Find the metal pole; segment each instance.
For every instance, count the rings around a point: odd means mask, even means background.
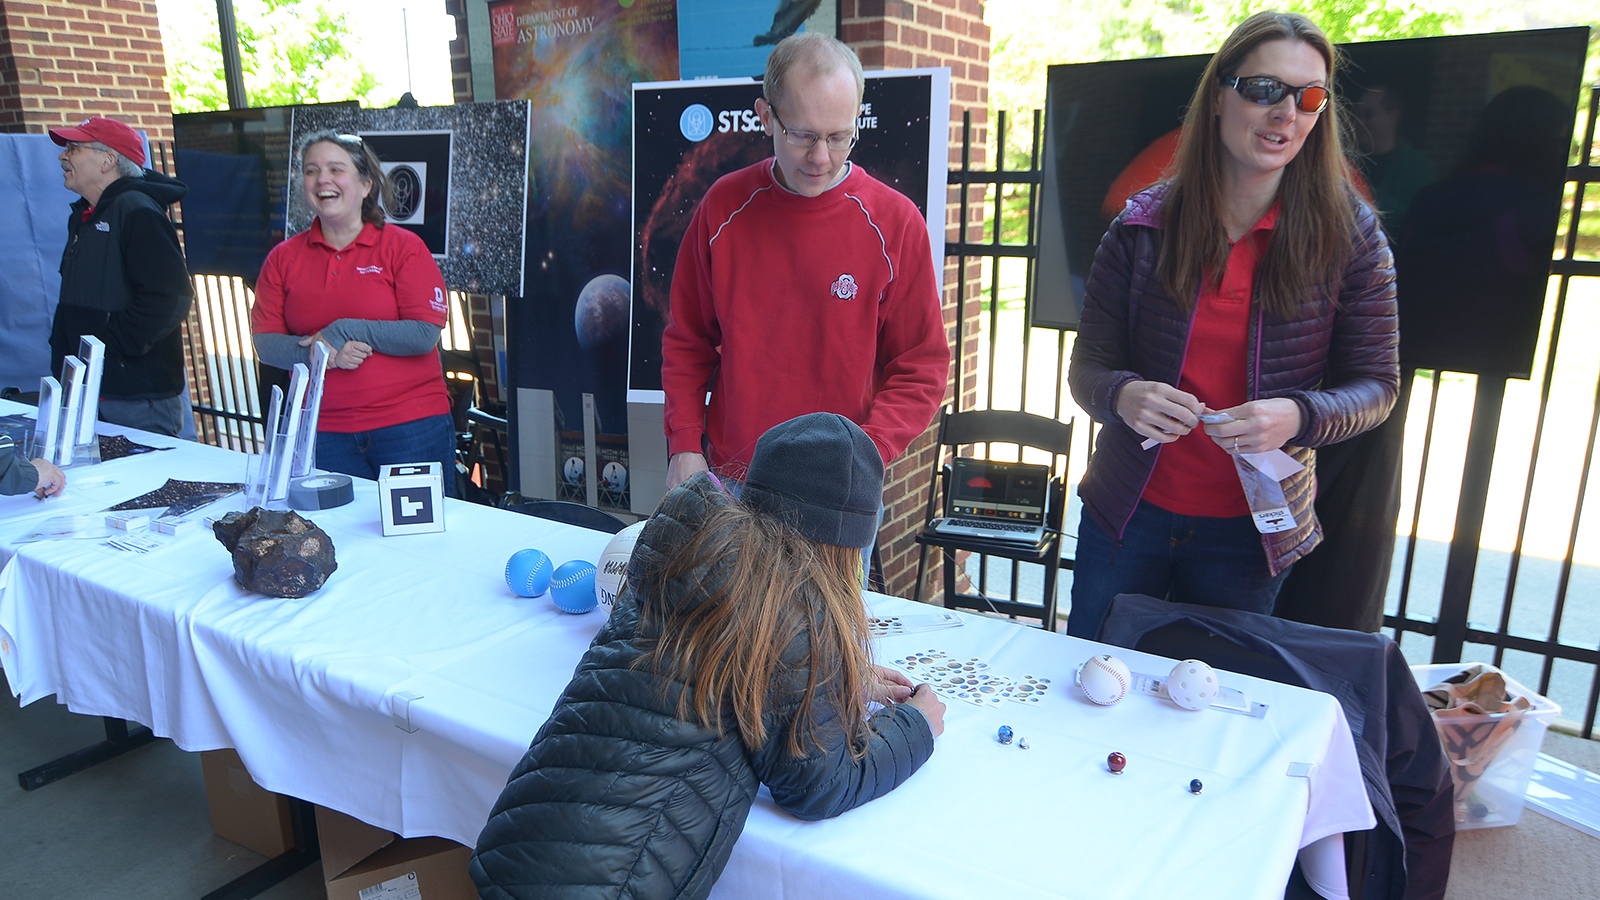
[[[408,17],[406,7],[401,7],[403,30],[403,35],[405,43],[407,68],[408,88],[407,94],[413,92],[412,77],[412,67],[409,40]]]
[[[230,109],[244,109],[250,107],[243,80],[235,13],[232,0],[217,0],[217,6],[220,41],[223,58],[224,73]]]

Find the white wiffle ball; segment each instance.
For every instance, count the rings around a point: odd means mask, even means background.
[[[1200,710],[1210,707],[1219,696],[1220,687],[1215,671],[1205,662],[1193,658],[1178,663],[1171,672],[1167,681],[1167,692],[1175,704],[1189,710]]]
[[[1104,653],[1090,658],[1077,671],[1076,682],[1086,697],[1095,704],[1105,706],[1113,705],[1125,697],[1131,683],[1131,675],[1126,663],[1115,657]]]

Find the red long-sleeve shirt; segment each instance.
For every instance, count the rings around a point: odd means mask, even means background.
[[[819,411],[840,413],[858,424],[875,442],[887,465],[929,426],[944,396],[950,360],[926,224],[913,202],[854,166],[837,186],[812,199],[789,191],[774,181],[770,159],[718,179],[697,208],[679,252],[671,293],[671,318],[663,336],[662,380],[669,453],[702,450],[702,437],[708,439],[708,463],[741,478],[759,436],[771,426],[798,415]]]

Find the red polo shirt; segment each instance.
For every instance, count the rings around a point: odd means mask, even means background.
[[[1229,409],[1248,401],[1247,348],[1250,312],[1256,276],[1278,216],[1277,203],[1231,248],[1220,283],[1206,279],[1197,300],[1178,388],[1192,394],[1213,410]],[[1189,434],[1159,448],[1157,461],[1142,498],[1179,515],[1226,517],[1247,515],[1250,511],[1231,457],[1199,427]]]
[[[410,231],[393,225],[380,229],[368,223],[351,245],[337,251],[324,241],[318,220],[310,228],[279,244],[268,255],[257,284],[251,323],[255,332],[311,335],[340,318],[388,321],[421,320],[443,327],[448,319],[445,287],[439,270],[423,241]],[[326,373],[318,430],[333,432],[367,431],[450,412],[450,405],[437,352],[401,358],[375,352],[354,370],[332,369]]]

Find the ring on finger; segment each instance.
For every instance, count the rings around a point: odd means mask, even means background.
[[[1239,454],[1240,450],[1239,438],[1235,436],[1233,449],[1235,454]]]

